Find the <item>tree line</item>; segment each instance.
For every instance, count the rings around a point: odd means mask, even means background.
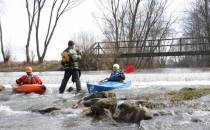
[[[104,37],[101,41],[110,41],[115,42],[114,46],[110,46],[114,49],[110,50],[117,54],[121,51],[125,51],[118,48],[119,46],[130,47],[126,52],[130,53],[135,51],[141,52],[148,51],[152,52],[156,51],[158,45],[165,44],[161,42],[147,42],[147,40],[151,40],[169,38],[173,38],[176,33],[172,24],[176,23],[176,19],[181,19],[176,17],[172,14],[168,14],[169,0],[98,0],[98,7],[101,12],[101,16],[97,16],[96,21],[98,22],[98,26],[103,33]],[[39,64],[43,62],[49,46],[54,35],[53,35],[61,17],[65,17],[65,13],[80,5],[85,0],[25,0],[25,8],[27,12],[28,22],[28,33],[25,48],[26,62],[30,62],[34,59],[30,55],[29,47],[31,43],[31,39],[35,37],[36,50],[36,54]],[[210,19],[209,21],[210,14],[209,12],[210,0],[191,0],[188,7],[183,11],[182,22],[182,33],[182,37],[206,37],[210,36]],[[185,65],[186,66],[210,66],[210,56],[183,56],[181,57],[174,57],[169,59],[165,57],[129,58],[120,60],[116,57],[111,58],[106,61],[102,59],[100,61],[100,67],[103,68],[107,66],[111,63],[117,62],[124,65],[132,63],[137,67],[153,67],[157,66],[159,67],[164,66],[168,63],[172,65],[179,66]],[[91,45],[96,42],[94,36],[90,35],[87,33],[82,33],[78,36],[77,40],[82,50],[83,59],[82,62],[82,66],[87,69],[94,66],[96,67],[94,55],[88,52]],[[44,36],[44,40],[41,40],[40,35],[44,33],[40,29],[40,24],[43,22],[42,17],[43,11],[48,7],[49,18],[47,22],[47,30]],[[1,51],[4,62],[8,62],[10,58],[10,52],[4,48],[3,34],[3,30],[0,22],[0,33]],[[135,45],[131,42],[121,44],[121,41],[141,41]],[[146,45],[151,45],[155,47],[147,51]],[[186,41],[191,44],[197,41]],[[208,41],[210,48],[210,37]]]

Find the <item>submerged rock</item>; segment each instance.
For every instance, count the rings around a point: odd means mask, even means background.
[[[56,110],[62,110],[60,108],[52,107],[48,108],[39,110],[32,110],[32,112],[39,112],[37,113],[43,114],[50,113]]]

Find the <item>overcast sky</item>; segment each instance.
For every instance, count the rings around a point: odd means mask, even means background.
[[[74,37],[77,33],[82,32],[88,32],[98,36],[98,41],[100,41],[101,32],[97,24],[93,14],[97,16],[98,8],[96,4],[98,0],[87,0],[77,7],[68,12],[68,14],[64,14],[67,16],[62,17],[59,22],[52,40],[48,48],[48,51],[46,55],[46,60],[60,60],[60,55],[61,51],[65,49],[67,44],[67,41]],[[25,47],[27,35],[27,16],[25,6],[25,0],[3,0],[4,2],[3,7],[1,7],[1,11],[3,11],[1,14],[2,26],[4,35],[3,39],[6,44],[8,44],[4,46],[11,48],[9,49],[12,50],[12,58],[15,60],[25,60]],[[182,15],[184,7],[189,0],[170,0],[171,4],[169,8],[169,12],[176,13],[176,17]],[[30,48],[35,48],[34,44],[32,47]],[[0,61],[2,57],[0,54]]]

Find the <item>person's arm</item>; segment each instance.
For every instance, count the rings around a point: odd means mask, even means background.
[[[24,76],[21,76],[18,80],[17,78],[16,82],[18,85],[22,85],[24,81],[25,77],[26,78],[25,74]]]
[[[120,72],[118,75],[118,76],[121,80],[125,80],[125,76],[123,72]]]
[[[109,81],[115,81],[117,77],[117,74],[116,73],[112,71],[109,77],[109,78],[106,79]]]
[[[17,79],[16,82],[16,84],[20,85],[21,81],[20,83],[20,79]]]
[[[41,84],[42,84],[42,81],[39,76],[37,76],[38,80],[38,83]]]

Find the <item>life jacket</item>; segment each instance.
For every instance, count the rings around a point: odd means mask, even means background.
[[[70,55],[67,51],[63,51],[61,54],[63,64],[64,63],[69,63],[70,61]]]
[[[121,81],[125,80],[125,76],[123,72],[119,70],[115,71],[112,71],[112,72],[109,78],[107,79],[110,81],[116,81],[123,82]]]
[[[38,76],[36,75],[29,76],[25,75],[22,76],[18,79],[16,81],[17,84],[42,84],[42,82]]]
[[[81,57],[77,52],[75,49],[72,49],[68,48],[64,50],[61,54],[62,58],[61,63],[66,69],[66,67],[75,68],[79,68],[79,66],[78,62],[81,58]]]

